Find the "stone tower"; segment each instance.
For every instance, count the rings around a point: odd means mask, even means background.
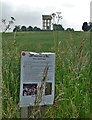
[[[51,30],[51,24],[52,16],[50,15],[42,15],[42,18],[43,30]]]

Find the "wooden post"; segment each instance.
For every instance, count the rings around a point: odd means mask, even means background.
[[[36,111],[37,107],[32,106],[34,107],[22,107],[21,110],[21,118],[45,118],[45,115],[47,106],[45,105],[46,106],[41,106],[40,111],[35,115],[33,115],[34,108]]]
[[[90,90],[92,90],[92,29],[91,27],[90,34]],[[90,119],[92,119],[92,106],[91,108],[92,104],[92,94],[90,94]],[[90,3],[90,21],[92,24],[92,0]]]
[[[28,118],[28,107],[22,107],[21,110],[21,118]]]
[[[47,106],[45,105],[43,106],[42,106],[40,111],[41,113],[41,117],[44,118],[45,118],[46,110],[47,110]]]
[[[0,34],[0,120],[2,117],[2,34]]]

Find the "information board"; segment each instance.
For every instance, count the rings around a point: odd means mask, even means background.
[[[90,3],[90,21],[92,24],[92,0]]]
[[[39,92],[42,92],[42,96],[39,97],[41,97],[40,100],[39,105],[48,105],[53,104],[54,100],[54,90],[55,92],[54,88],[55,80],[54,81],[55,73],[55,53],[42,53],[28,52],[22,51],[21,54],[21,71],[20,88],[20,107],[34,106],[36,103],[35,104],[38,94],[40,94]],[[43,90],[38,92],[38,91],[42,84],[44,84],[43,89]],[[47,68],[47,73],[43,73],[46,72],[46,66]],[[45,77],[44,79],[44,74],[46,74]]]

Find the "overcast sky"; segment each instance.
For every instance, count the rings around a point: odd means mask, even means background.
[[[91,0],[0,0],[0,10],[2,14],[2,18],[0,14],[0,21],[3,17],[3,19],[7,19],[5,20],[9,21],[11,16],[13,16],[16,20],[15,24],[18,25],[26,25],[28,27],[30,24],[32,27],[36,26],[42,28],[42,15],[49,15],[53,13],[60,12],[63,19],[60,22],[65,29],[69,27],[72,28],[74,28],[76,30],[82,30],[82,25],[84,21],[89,22],[90,20],[90,4]]]

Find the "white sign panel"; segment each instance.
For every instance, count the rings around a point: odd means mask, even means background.
[[[40,105],[46,105],[53,104],[54,100],[54,83],[55,67],[55,53],[41,53],[27,52],[23,52],[25,51],[21,52],[21,74],[20,91],[20,107],[33,106],[36,104],[37,104],[37,101],[41,101],[39,102],[38,103]],[[38,100],[39,99],[41,100]]]
[[[90,22],[92,22],[92,0],[90,3]]]

